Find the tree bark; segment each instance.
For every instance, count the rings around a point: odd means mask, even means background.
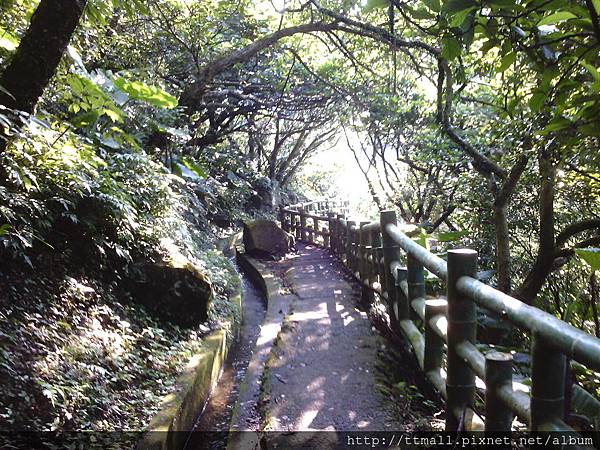
[[[496,243],[496,249],[497,285],[497,289],[508,294],[511,289],[511,262],[510,245],[509,226],[507,218],[507,210],[505,205],[499,206],[494,205],[493,210],[493,214],[495,227]]]
[[[526,167],[529,159],[523,154],[515,163],[511,169],[506,179],[502,184],[500,190],[492,189],[492,194],[494,195],[493,214],[495,227],[496,245],[497,289],[505,293],[510,293],[512,288],[510,236],[509,224],[507,214],[508,207],[518,182]]]
[[[29,27],[22,39],[14,55],[0,77],[0,85],[11,94],[0,92],[0,103],[10,109],[23,111],[32,114],[39,100],[54,74],[80,20],[87,0],[42,0],[31,18]],[[5,149],[7,136],[0,136],[0,152]]]
[[[79,22],[87,0],[42,0],[33,15],[28,29],[22,39],[14,56],[2,74],[0,83],[12,96],[0,92],[0,103],[9,108],[33,113],[37,103],[54,74],[62,57]]]
[[[556,168],[554,165],[552,155],[549,149],[540,150],[538,157],[540,176],[539,223],[539,248],[535,264],[516,293],[515,296],[528,304],[531,304],[543,286],[546,279],[552,268],[555,257],[555,236],[554,213],[555,184]]]
[[[330,23],[320,22],[314,22],[281,29],[262,38],[240,49],[236,50],[220,55],[200,69],[197,81],[186,86],[180,98],[180,104],[189,108],[194,109],[206,91],[208,85],[213,79],[217,75],[230,68],[236,64],[247,61],[265,49],[275,44],[284,38],[292,36],[296,34],[335,30],[339,26],[334,22]]]

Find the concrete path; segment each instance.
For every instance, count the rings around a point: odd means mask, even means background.
[[[360,298],[360,287],[345,274],[340,263],[333,259],[326,250],[298,243],[298,252],[281,261],[266,263],[271,270],[283,276],[284,283],[295,295],[292,305],[292,313],[285,321],[268,364],[267,391],[267,423],[265,429],[269,431],[308,431],[325,430],[346,431],[365,430],[371,431],[402,430],[402,426],[395,421],[389,404],[385,402],[377,387],[374,374],[377,349],[384,342],[376,334],[366,314],[356,309]],[[298,433],[298,439],[314,439],[313,433]],[[321,441],[319,447],[326,448]]]

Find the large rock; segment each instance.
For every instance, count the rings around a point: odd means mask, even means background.
[[[293,237],[281,229],[275,221],[267,220],[253,220],[244,222],[243,237],[244,246],[247,253],[259,256],[271,255],[274,256],[282,256],[286,254],[293,245]]]
[[[153,314],[184,327],[194,327],[206,320],[214,296],[213,289],[210,279],[195,265],[179,252],[174,244],[168,242],[161,245],[168,255],[161,263],[153,263],[143,262],[137,266],[137,276],[131,278],[127,284],[130,291],[135,301],[147,307]]]

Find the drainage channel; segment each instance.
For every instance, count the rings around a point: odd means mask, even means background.
[[[213,450],[222,449],[227,446],[228,433],[235,406],[239,396],[239,388],[243,380],[260,332],[260,328],[265,316],[266,307],[264,297],[246,277],[242,275],[242,284],[243,292],[242,311],[243,321],[238,340],[232,347],[220,378],[197,422],[188,440],[184,450]],[[256,417],[257,424],[261,418]]]

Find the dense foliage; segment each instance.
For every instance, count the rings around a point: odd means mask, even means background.
[[[54,287],[39,311],[56,310],[56,324],[76,306],[82,309],[82,328],[89,330],[99,307],[110,309],[107,332],[117,332],[125,342],[141,340],[145,330],[155,327],[141,307],[131,308],[125,294],[98,287],[101,299],[93,302],[72,295],[69,279],[116,284],[136,275],[141,261],[163,262],[166,248],[173,244],[194,264],[210,274],[219,298],[224,301],[235,285],[228,263],[213,251],[211,242],[230,231],[240,220],[258,214],[271,214],[276,204],[298,199],[296,193],[330,195],[335,169],[306,170],[312,157],[334,146],[347,147],[347,158],[360,165],[374,210],[393,207],[404,221],[422,225],[422,238],[438,239],[437,251],[457,244],[477,247],[492,284],[600,336],[596,272],[600,239],[598,149],[600,106],[600,3],[596,0],[406,0],[252,2],[248,1],[132,0],[0,0],[0,260],[6,285],[57,265],[66,267],[52,281]],[[40,374],[34,376],[49,404],[44,426],[66,426],[74,405],[60,404],[59,380]],[[2,335],[4,362],[20,352],[3,346],[19,333],[17,323],[29,323],[37,306],[8,296],[1,301],[14,307]],[[163,348],[165,355],[189,350],[188,332],[157,324],[176,343]],[[76,425],[105,428],[118,424],[105,416]],[[25,325],[20,344],[36,338]],[[59,27],[44,26],[51,15]],[[1,418],[8,421],[12,413],[4,409]],[[119,328],[122,319],[132,327]]]

